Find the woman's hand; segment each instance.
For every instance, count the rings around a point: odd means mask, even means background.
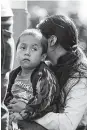
[[[47,114],[43,117],[36,120],[34,121],[41,125],[47,129],[52,130],[59,130],[58,117],[58,113],[49,112],[48,114]],[[63,128],[63,130],[64,130],[64,129]]]

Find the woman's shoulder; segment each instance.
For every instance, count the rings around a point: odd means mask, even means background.
[[[87,59],[86,55],[82,52],[81,56],[80,57],[78,62],[79,66],[79,70],[83,72],[83,74],[85,74],[87,78]]]
[[[79,90],[83,91],[87,91],[87,77],[81,77],[83,78],[75,77],[75,76],[79,74],[75,74],[72,78],[69,78],[65,86],[65,90],[67,94],[74,91],[81,91]]]
[[[87,58],[84,56],[79,60],[78,65],[78,69],[77,70],[79,71],[74,72],[69,78],[67,81],[66,86],[71,89],[71,88],[76,87],[78,84],[83,84],[81,83],[85,84],[81,86],[79,85],[79,87],[84,87],[84,85],[87,86]]]

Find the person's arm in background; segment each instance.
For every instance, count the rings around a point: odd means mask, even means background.
[[[2,103],[5,97],[7,88],[6,85],[6,83],[8,87],[9,72],[12,70],[13,65],[14,55],[15,46],[13,38],[13,14],[8,2],[8,1],[3,0],[1,4],[1,74],[2,82],[1,86],[3,87],[1,87],[2,89],[1,99]]]
[[[12,69],[14,57],[14,42],[12,34],[13,32],[12,33],[13,29],[13,14],[11,9],[7,0],[2,0],[1,3],[1,129],[4,130],[8,130],[8,124],[9,118],[8,111],[4,104],[4,100],[6,95],[8,85],[9,75],[10,70]]]
[[[64,109],[64,112],[62,113],[52,113],[54,112],[49,113],[43,117],[35,121],[38,123],[49,130],[76,130],[76,129],[78,126],[82,118],[84,113],[87,108],[87,80],[86,78],[82,78],[71,90],[68,95],[66,101],[66,105]]]

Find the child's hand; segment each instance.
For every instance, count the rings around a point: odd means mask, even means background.
[[[9,123],[8,130],[12,130],[12,127]]]
[[[14,114],[15,113],[9,115],[9,126],[11,126],[12,122],[14,119]]]
[[[18,120],[22,120],[23,119],[19,113],[14,113],[10,115],[9,114],[10,124],[13,122],[17,122]]]
[[[10,99],[10,104],[14,104],[18,102],[19,101],[15,98],[14,97],[11,101]]]
[[[9,113],[12,114],[13,112],[10,106],[10,104],[14,104],[18,102],[19,101],[15,98],[13,98],[10,102],[8,106],[7,106],[9,110]]]
[[[21,112],[24,108],[25,110],[26,105],[27,104],[21,101],[19,101],[13,104],[14,103],[12,103],[8,105],[8,108],[10,112]]]

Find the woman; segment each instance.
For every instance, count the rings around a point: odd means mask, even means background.
[[[25,123],[26,128],[27,126],[26,130],[30,130],[30,127],[33,126],[33,128],[34,128],[40,124],[41,127],[42,125],[44,129],[53,130],[76,130],[78,126],[78,130],[85,130],[87,125],[87,117],[83,115],[85,115],[87,108],[87,60],[85,56],[78,46],[78,39],[77,32],[76,28],[74,24],[70,19],[65,16],[57,15],[53,15],[55,16],[51,16],[42,21],[41,22],[37,27],[40,29],[43,34],[48,40],[48,50],[47,55],[48,53],[48,58],[51,62],[52,63],[52,67],[51,67],[58,79],[60,87],[61,92],[60,93],[60,100],[58,101],[59,107],[59,113],[52,113],[54,112],[49,113],[43,117],[35,121],[38,123],[38,124],[30,123]],[[17,107],[17,102],[15,106]]]
[[[76,129],[80,130],[87,129],[87,60],[84,53],[81,50],[78,46],[78,37],[76,28],[74,24],[70,19],[65,16],[59,15],[55,15],[47,18],[39,23],[38,27],[46,38],[48,39],[48,51],[47,53],[49,58],[53,65],[52,68],[55,73],[56,77],[57,76],[59,83],[61,92],[60,93],[60,98],[59,113],[50,113],[45,116],[42,118],[37,120],[36,122],[48,129],[51,130],[76,130]]]

